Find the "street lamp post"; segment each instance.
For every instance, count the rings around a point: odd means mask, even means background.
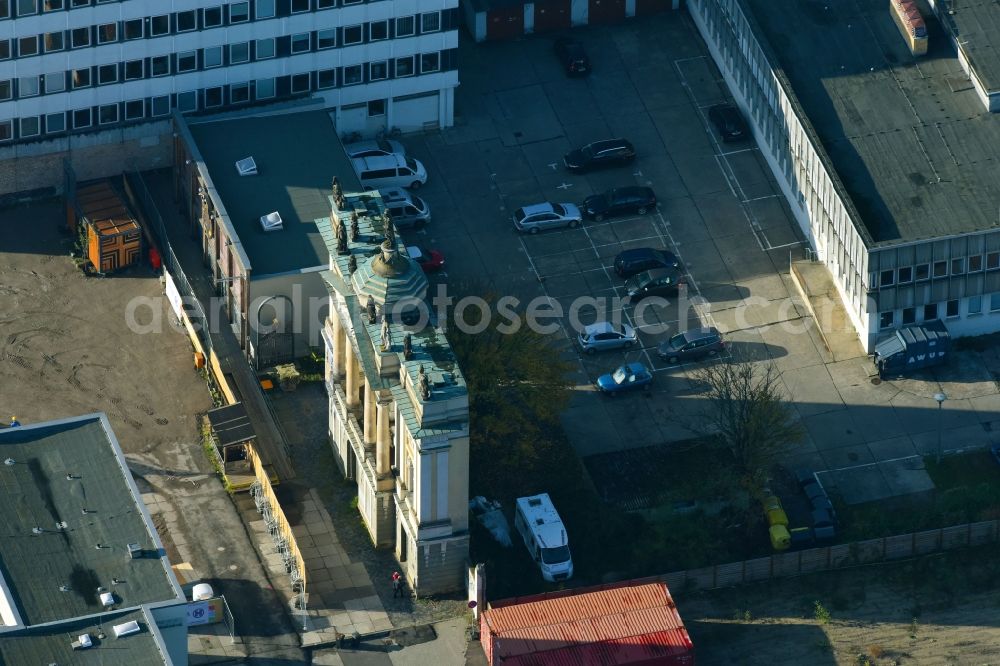
[[[933,396],[938,405],[937,444],[937,450],[936,461],[940,464],[941,456],[941,441],[942,437],[941,418],[941,409],[943,404],[947,397],[942,391]]]

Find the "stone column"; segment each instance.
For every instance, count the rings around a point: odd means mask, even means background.
[[[392,401],[379,399],[377,405],[376,446],[376,474],[381,477],[389,474],[391,470],[390,452],[391,448],[390,421],[390,410],[392,406]]]
[[[332,347],[331,370],[334,378],[339,378],[344,374],[345,359],[346,333],[337,313],[332,311],[329,317],[331,331]]]
[[[376,440],[376,407],[377,399],[373,387],[365,379],[363,422],[363,434],[366,446],[375,444]]]
[[[344,351],[346,360],[345,367],[345,386],[346,400],[348,409],[356,409],[359,405],[358,390],[359,386],[360,372],[358,361],[352,348],[348,347]]]

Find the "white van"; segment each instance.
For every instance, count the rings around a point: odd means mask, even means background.
[[[370,189],[379,189],[385,187],[402,187],[417,189],[427,181],[427,173],[423,165],[417,159],[395,154],[393,155],[377,156],[352,159],[353,166],[363,187]]]
[[[411,228],[422,229],[431,219],[430,209],[426,202],[416,195],[396,186],[388,188],[380,188],[379,192],[385,206],[392,218],[394,225],[398,228]]]
[[[552,582],[569,579],[573,574],[573,565],[565,528],[548,494],[544,493],[537,495],[517,498],[514,523],[516,529],[520,534],[531,556],[538,565],[545,580]]]

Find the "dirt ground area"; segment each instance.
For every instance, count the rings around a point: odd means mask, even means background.
[[[212,580],[217,591],[227,595],[241,633],[250,634],[248,650],[278,655],[286,649],[293,664],[300,658],[296,636],[285,634],[286,614],[273,593],[241,521],[202,450],[198,426],[201,414],[213,406],[206,384],[194,366],[190,341],[168,324],[168,307],[160,281],[147,264],[107,277],[86,277],[70,258],[74,238],[63,230],[64,214],[60,202],[0,210],[0,424],[15,414],[22,425],[101,411],[108,416],[173,563],[189,561],[197,577]],[[162,333],[136,334],[128,325],[129,302],[148,298],[163,321]],[[135,318],[140,324],[153,324],[153,309],[144,305],[136,309]],[[256,651],[254,640],[267,644]]]
[[[805,577],[790,580],[691,595],[676,593],[679,609],[693,639],[699,665],[731,664],[748,665],[856,665],[887,666],[891,664],[999,664],[1000,654],[1000,562],[991,546],[969,551]]]

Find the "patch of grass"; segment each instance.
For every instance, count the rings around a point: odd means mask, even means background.
[[[829,623],[831,619],[831,613],[818,601],[814,601],[814,618],[818,624],[825,625]]]
[[[203,418],[201,429],[201,443],[203,451],[211,464],[215,473],[223,484],[227,493],[232,494],[233,489],[225,473],[223,464],[214,443],[211,432],[211,427],[207,418]]]
[[[994,485],[1000,488],[1000,468],[988,451],[981,450],[959,455],[943,457],[939,463],[934,456],[928,456],[925,460],[925,466],[928,473],[938,490],[946,490],[977,485],[982,483]]]
[[[295,363],[299,376],[299,380],[303,382],[320,382],[324,381],[325,373],[325,362],[323,350],[319,348],[313,348],[307,356],[297,359]]]
[[[1000,468],[986,451],[976,451],[965,454],[946,457],[938,463],[933,456],[924,459],[926,468],[936,488],[926,493],[859,505],[837,504],[843,527],[840,537],[842,542],[863,540],[991,519],[1000,518]]]

